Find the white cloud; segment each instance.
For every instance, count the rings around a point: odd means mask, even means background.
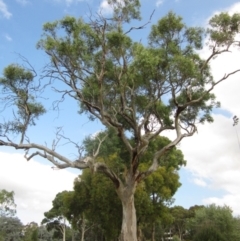
[[[233,208],[235,214],[240,214],[239,203],[240,195],[239,191],[240,181],[239,175],[240,171],[240,151],[235,131],[232,125],[232,119],[225,117],[222,115],[214,115],[215,122],[212,124],[206,124],[198,127],[198,133],[192,137],[184,139],[181,143],[181,148],[187,161],[186,169],[190,172],[194,183],[201,186],[206,186],[206,181],[208,184],[207,188],[225,191],[225,196],[221,197],[210,197],[204,200],[205,203],[210,203],[218,199],[217,205],[221,202],[230,206]],[[236,130],[240,133],[240,127]]]
[[[10,42],[12,41],[12,39],[8,34],[4,34],[5,39]]]
[[[100,5],[99,10],[100,13],[104,15],[107,15],[112,14],[113,10],[112,7],[108,4],[107,0],[103,0]]]
[[[225,10],[229,12],[230,15],[231,13],[231,15],[235,13],[239,13],[240,9],[240,2],[236,3],[235,4],[231,6],[227,9]]]
[[[206,182],[199,178],[194,178],[193,181],[196,185],[204,187],[208,184]]]
[[[162,0],[158,0],[156,3],[156,7],[158,7],[163,4],[164,1]]]
[[[12,154],[0,152],[0,189],[4,189],[15,192],[15,201],[17,205],[17,215],[25,224],[32,221],[35,221],[40,223],[43,218],[43,213],[49,210],[52,205],[52,201],[57,193],[66,190],[72,190],[73,186],[73,182],[77,175],[69,172],[66,170],[60,170],[56,171],[52,170],[51,166],[41,164],[33,160],[27,162],[21,154]]]
[[[110,5],[109,5],[107,0],[102,0],[102,1],[99,7],[98,12],[102,14],[103,15],[109,15],[113,13],[113,7]],[[122,0],[117,0],[118,4],[122,4],[120,5],[124,6],[124,1]]]
[[[231,15],[235,13],[239,13],[240,6],[240,2],[239,2],[237,3],[236,3],[232,5],[225,9],[222,9],[215,11],[209,19],[213,16],[213,15],[218,14],[222,12],[227,12]]]
[[[240,214],[240,205],[239,207],[240,199],[240,194],[232,194],[234,195],[229,194],[228,195],[224,195],[222,198],[218,198],[214,197],[208,198],[203,200],[203,203],[206,205],[214,203],[217,205],[222,206],[226,205],[233,209],[233,214],[237,216],[239,216]],[[234,210],[233,208],[234,206]]]
[[[3,0],[0,0],[0,11],[3,15],[5,18],[9,19],[12,15],[8,10],[7,6],[4,2]]]

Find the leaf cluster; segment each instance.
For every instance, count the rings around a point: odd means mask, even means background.
[[[10,217],[15,215],[16,211],[16,205],[14,201],[14,192],[12,191],[10,192],[4,189],[0,190],[0,217]]]
[[[27,128],[31,125],[35,125],[35,120],[40,116],[46,112],[46,111],[42,104],[36,101],[37,92],[39,92],[40,88],[34,81],[34,73],[31,71],[18,65],[12,64],[5,68],[3,75],[4,77],[0,78],[0,84],[2,97],[1,98],[5,108],[12,106],[14,119],[1,124],[1,132],[6,134],[9,132],[25,135]]]
[[[232,16],[225,12],[223,12],[218,15],[214,16],[210,21],[209,23],[211,27],[211,28],[208,29],[208,31],[212,40],[216,41],[216,46],[218,47],[222,47],[225,45],[230,45],[236,41],[235,39],[235,35],[239,33],[240,19],[240,14],[235,12]]]

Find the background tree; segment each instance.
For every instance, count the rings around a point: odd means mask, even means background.
[[[38,227],[38,240],[41,241],[51,241],[53,240],[52,236],[53,238],[53,231],[50,231],[50,233],[47,229],[45,225],[42,225]]]
[[[10,192],[4,189],[0,190],[0,217],[4,216],[5,217],[10,216],[14,216],[16,212],[16,205],[14,201],[14,192],[12,191]]]
[[[6,240],[20,241],[22,239],[23,233],[23,226],[21,222],[18,218],[14,217],[11,217],[4,216],[0,217],[0,236],[1,240],[5,241]]]
[[[234,239],[232,240],[236,240],[239,239],[240,235],[240,216],[236,217],[234,219],[234,230],[233,235]]]
[[[24,226],[23,231],[23,236],[22,240],[25,241],[37,241],[39,240],[38,237],[39,236],[38,231],[38,224],[34,222],[32,222]]]
[[[105,19],[101,14],[90,17],[89,21],[68,16],[59,21],[44,24],[43,35],[37,46],[49,56],[50,62],[45,70],[45,77],[50,77],[55,90],[61,95],[62,99],[68,96],[79,102],[80,113],[85,113],[93,120],[98,119],[105,127],[114,129],[115,135],[119,137],[124,147],[123,152],[126,157],[123,162],[124,172],[117,173],[105,163],[96,159],[103,139],[99,139],[99,144],[95,152],[90,155],[81,155],[75,160],[65,157],[56,150],[56,146],[59,141],[53,143],[52,148],[31,142],[26,136],[27,130],[45,110],[41,104],[37,102],[36,89],[30,87],[33,83],[33,75],[31,71],[26,71],[18,66],[7,67],[4,72],[4,77],[0,79],[3,99],[9,104],[13,104],[16,110],[12,121],[1,124],[1,136],[0,145],[26,150],[25,158],[29,160],[36,155],[47,159],[60,169],[70,167],[82,169],[89,168],[94,172],[102,172],[113,182],[122,205],[122,224],[120,240],[137,241],[137,225],[136,210],[134,204],[134,194],[139,183],[162,166],[162,158],[184,138],[192,136],[196,132],[198,123],[212,122],[211,112],[214,107],[219,106],[211,92],[215,86],[240,70],[238,69],[226,74],[221,78],[214,80],[210,70],[210,62],[219,55],[229,51],[230,47],[240,43],[236,38],[239,32],[240,14],[235,14],[231,16],[225,13],[217,15],[210,20],[210,28],[205,31],[200,28],[188,27],[183,23],[182,18],[171,13],[159,20],[157,24],[152,26],[146,46],[130,38],[131,32],[142,27],[129,26],[130,21],[140,19],[140,2],[136,0],[126,0],[122,1],[110,0],[108,2],[113,9],[113,15]],[[151,163],[143,170],[139,168],[144,155],[150,143],[154,141],[167,130],[172,131],[175,135],[171,141],[151,155]],[[203,46],[203,36],[207,37],[210,54],[208,58],[202,59],[198,52]],[[11,137],[11,133],[19,134],[19,142]]]
[[[67,213],[67,207],[64,202],[64,199],[67,194],[68,196],[68,192],[67,191],[63,191],[65,192],[58,193],[52,203],[54,205],[53,206],[49,211],[44,213],[45,218],[42,220],[42,224],[46,224],[48,230],[54,230],[54,236],[57,237],[61,236],[63,241],[67,240],[66,239],[67,229],[67,217],[66,219]]]
[[[145,180],[144,184],[139,186],[136,191],[135,201],[137,213],[138,221],[138,225],[144,227],[144,233],[148,233],[152,234],[148,237],[145,235],[145,237],[154,241],[156,236],[163,236],[165,228],[172,220],[171,214],[168,207],[173,203],[172,197],[180,185],[179,181],[179,177],[173,167],[168,169],[166,168],[162,168],[157,171]],[[139,192],[145,192],[146,197],[145,200],[141,197],[144,195]]]
[[[171,237],[176,237],[180,240],[185,240],[192,239],[192,236],[188,234],[191,233],[191,228],[189,224],[192,218],[195,218],[196,212],[198,210],[205,207],[202,205],[194,205],[196,206],[192,206],[188,209],[186,209],[181,206],[175,206],[170,208],[170,215],[168,224],[166,227],[166,232],[168,232]]]
[[[172,230],[170,231],[174,232],[172,233],[178,236],[180,240],[184,240],[183,239],[184,234],[186,234],[187,227],[189,215],[189,211],[181,206],[176,206],[172,208],[171,209],[171,213],[173,217]]]
[[[85,200],[88,204],[88,208],[85,210],[83,210],[84,216],[87,221],[88,227],[95,232],[98,233],[106,239],[104,240],[116,240],[119,234],[121,223],[122,216],[121,209],[121,204],[118,198],[112,183],[102,174],[93,175],[86,169],[81,177],[81,182],[75,183],[75,191],[76,195],[80,186],[87,186],[88,193]],[[83,199],[83,196],[78,196],[79,198]]]
[[[199,240],[227,240],[239,240],[240,237],[238,231],[236,224],[237,223],[237,219],[233,217],[231,209],[227,206],[223,206],[223,207],[213,204],[196,210],[195,217],[191,219],[190,226],[191,233],[194,240],[198,241]]]

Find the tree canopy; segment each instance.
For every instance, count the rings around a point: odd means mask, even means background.
[[[9,217],[3,216],[1,217],[0,218],[0,239],[1,241],[8,240],[20,241],[22,237],[23,233],[22,234],[23,226],[21,222],[18,218],[14,217]]]
[[[14,216],[16,212],[16,205],[14,201],[14,192],[12,191],[10,192],[4,189],[0,190],[0,217],[3,217]]]
[[[190,222],[190,228],[192,236],[194,241],[206,240],[221,240],[219,241],[230,240],[236,241],[240,239],[239,225],[239,219],[235,218],[232,214],[232,210],[226,205],[222,207],[214,204],[207,206],[196,210],[195,215]]]

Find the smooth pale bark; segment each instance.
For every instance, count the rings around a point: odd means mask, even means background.
[[[137,237],[138,241],[142,241],[143,239],[143,235],[142,230],[138,225],[137,230]]]
[[[72,241],[75,241],[75,230],[73,228],[70,230],[72,230],[71,234],[72,232]]]
[[[152,239],[150,240],[155,241],[155,223],[153,223],[152,228]]]
[[[83,217],[83,221],[81,227],[81,241],[84,241],[84,239],[86,228],[85,230],[86,226],[84,216]]]
[[[132,183],[131,180],[128,186],[120,186],[117,191],[119,197],[122,203],[122,209],[123,213],[122,222],[121,232],[120,234],[119,241],[137,241],[137,226],[136,211],[134,201],[134,194],[136,186],[136,183],[133,181]]]
[[[66,237],[65,232],[65,228],[64,226],[63,237],[63,241],[65,241]]]
[[[66,239],[66,233],[65,224],[66,220],[64,217],[64,223],[62,227],[63,241],[67,240]]]

